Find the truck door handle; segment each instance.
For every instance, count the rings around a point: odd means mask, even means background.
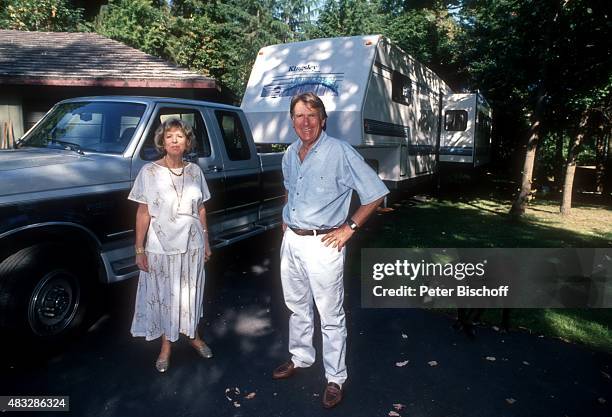
[[[222,171],[223,168],[219,166],[213,165],[209,166],[206,172],[217,172]]]

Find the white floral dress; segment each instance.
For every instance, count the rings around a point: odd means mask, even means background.
[[[205,281],[204,256],[205,232],[199,220],[198,211],[201,205],[211,197],[202,170],[195,164],[188,164],[185,168],[182,176],[173,175],[167,168],[154,163],[148,163],[140,170],[128,199],[147,205],[148,211],[151,218],[147,234],[145,249],[149,267],[149,273],[141,271],[137,291],[134,316],[131,331],[134,336],[139,336],[152,340],[164,335],[170,341],[177,341],[180,332],[191,338],[195,338],[197,325],[203,314],[203,296]]]

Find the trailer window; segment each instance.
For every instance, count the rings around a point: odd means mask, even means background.
[[[487,115],[481,112],[478,112],[477,124],[476,133],[476,141],[478,145],[484,146],[488,145],[490,141],[491,127],[491,118]]]
[[[466,110],[447,110],[445,114],[445,131],[466,131],[467,127],[468,114]]]
[[[248,160],[251,156],[248,142],[238,114],[230,111],[216,111],[215,113],[224,142],[229,159],[234,161],[239,160]]]
[[[412,85],[410,79],[406,76],[396,71],[393,71],[392,78],[392,98],[395,102],[406,105],[410,105],[412,94]]]

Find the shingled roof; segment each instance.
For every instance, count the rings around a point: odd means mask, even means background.
[[[118,42],[94,33],[54,32],[32,32],[9,30],[0,30],[0,84],[76,86],[129,87],[219,89],[219,86],[214,79],[187,70]]]

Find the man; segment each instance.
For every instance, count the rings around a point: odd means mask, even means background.
[[[344,295],[343,274],[346,243],[378,207],[388,191],[377,175],[349,143],[327,136],[324,131],[327,116],[323,102],[314,93],[305,93],[292,98],[290,112],[294,129],[300,139],[289,146],[283,158],[282,165],[287,201],[283,211],[283,224],[284,236],[281,248],[281,277],[285,302],[292,313],[289,322],[289,351],[292,355],[291,360],[274,370],[273,379],[281,379],[293,376],[299,368],[309,367],[315,361],[315,350],[312,343],[314,327],[313,298],[319,313],[321,324],[324,364],[327,382],[323,397],[323,407],[332,408],[342,400],[342,386],[348,376],[345,363],[346,341],[346,329],[343,302]],[[357,192],[362,204],[351,218],[347,220],[353,189]]]

